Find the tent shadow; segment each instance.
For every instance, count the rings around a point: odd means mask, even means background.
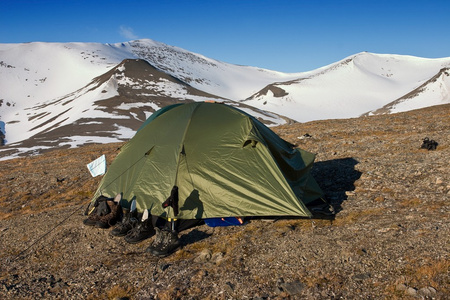
[[[195,243],[200,241],[206,239],[212,235],[205,232],[201,231],[197,229],[194,229],[189,232],[190,233],[185,234],[180,237],[180,242],[182,246],[186,246],[186,245]]]
[[[326,199],[328,200],[333,207],[336,214],[342,210],[342,203],[348,199],[346,192],[355,190],[355,186],[354,183],[361,177],[362,173],[356,170],[355,167],[359,162],[353,158],[349,157],[347,158],[337,159],[319,162],[315,162],[311,171],[311,173],[325,194]]]
[[[203,213],[204,209],[202,201],[200,199],[199,191],[195,188],[191,193],[186,199],[184,203],[184,206],[179,209],[181,210],[185,210],[189,211],[194,210],[197,212],[195,217],[196,219],[200,219]]]

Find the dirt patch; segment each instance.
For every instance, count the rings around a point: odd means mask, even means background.
[[[445,299],[450,293],[450,224],[449,220],[450,172],[448,161],[450,154],[450,104],[406,113],[353,119],[320,121],[273,128],[280,136],[306,150],[317,153],[313,174],[337,212],[335,220],[288,219],[250,220],[245,226],[211,228],[203,225],[181,233],[182,249],[167,258],[159,259],[144,251],[152,240],[135,245],[127,244],[123,239],[110,237],[109,231],[82,226],[84,204],[90,199],[100,179],[90,177],[85,164],[106,152],[109,164],[117,153],[121,144],[107,145],[92,145],[76,149],[54,151],[37,156],[0,162],[0,248],[0,295],[5,299],[68,298],[95,299],[117,299],[123,297],[134,299],[334,299],[343,298],[408,299],[412,298]],[[420,150],[421,142],[426,136],[440,143],[435,151]]]

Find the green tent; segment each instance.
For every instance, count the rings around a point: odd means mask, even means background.
[[[103,178],[94,196],[94,200],[101,195],[112,197],[121,192],[125,205],[136,199],[138,211],[148,210],[153,215],[171,218],[175,217],[173,209],[162,207],[162,203],[169,197],[174,186],[178,187],[178,219],[200,219],[237,216],[312,216],[305,205],[322,196],[322,192],[314,179],[309,172],[315,158],[314,154],[298,149],[278,136],[255,118],[234,107],[218,103],[196,102],[193,103],[171,105],[157,111],[146,121],[131,140],[125,144]]]

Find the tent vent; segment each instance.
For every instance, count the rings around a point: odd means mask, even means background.
[[[150,148],[145,154],[145,156],[149,156],[154,147],[154,146]]]
[[[248,147],[246,146],[251,145],[252,148],[255,148],[258,142],[255,140],[246,140],[243,145],[243,147]]]

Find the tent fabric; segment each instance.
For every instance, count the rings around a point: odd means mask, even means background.
[[[136,199],[138,211],[148,210],[153,215],[174,218],[173,209],[163,209],[162,204],[169,196],[173,187],[178,186],[179,204],[179,213],[176,217],[180,219],[199,219],[240,216],[312,216],[304,205],[322,196],[322,191],[309,172],[315,158],[314,154],[296,148],[281,138],[255,118],[234,107],[218,103],[195,102],[186,104],[168,106],[153,114],[141,127],[130,141],[124,145],[102,180],[93,198],[101,195],[113,197],[120,192],[126,204]]]

